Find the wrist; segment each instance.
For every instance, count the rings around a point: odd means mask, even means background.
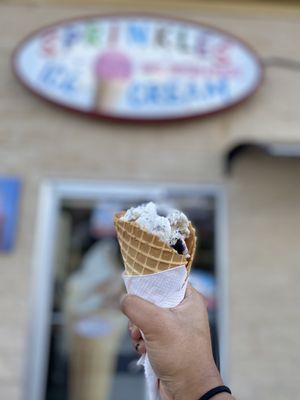
[[[183,400],[181,399],[190,400],[198,400],[206,393],[213,388],[224,384],[218,370],[214,364],[212,367],[206,370],[205,374],[197,374],[198,371],[194,369],[193,374],[185,379],[184,382],[181,382],[181,385],[179,384],[177,389],[174,393],[174,400]],[[219,400],[217,396],[215,400]],[[223,398],[226,399],[226,397]],[[222,398],[219,399],[222,400]]]

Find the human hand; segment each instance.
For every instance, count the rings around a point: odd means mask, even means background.
[[[122,310],[132,323],[130,329],[133,342],[140,354],[147,351],[150,362],[155,373],[159,380],[159,392],[162,400],[196,400],[213,387],[223,385],[222,380],[213,359],[207,311],[205,299],[194,289],[188,285],[185,299],[176,308],[161,308],[137,296],[127,295],[123,298],[121,305]],[[139,329],[143,332],[144,340],[141,335]]]

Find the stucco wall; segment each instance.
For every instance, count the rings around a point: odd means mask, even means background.
[[[297,310],[300,304],[298,285],[299,271],[298,229],[299,224],[300,192],[297,185],[300,168],[300,162],[295,160],[272,159],[264,156],[248,156],[238,161],[230,178],[222,174],[222,156],[227,146],[243,137],[255,137],[263,139],[298,140],[300,119],[295,96],[298,74],[274,69],[268,70],[264,85],[253,98],[239,108],[212,118],[185,123],[154,127],[134,127],[130,125],[115,125],[81,117],[50,106],[29,94],[14,78],[10,66],[11,50],[26,34],[39,27],[62,18],[88,13],[86,8],[49,7],[0,5],[0,174],[14,174],[23,178],[23,189],[20,224],[17,246],[13,253],[0,256],[0,398],[14,400],[21,398],[25,339],[29,315],[29,303],[34,227],[36,215],[38,187],[45,178],[58,177],[177,182],[219,183],[225,186],[229,201],[230,278],[232,386],[237,398],[247,400],[255,398],[275,400],[297,397],[296,387],[297,381],[296,373],[300,360],[300,353],[296,347],[296,339],[300,326]],[[297,58],[300,28],[298,17],[241,15],[201,12],[197,15],[187,10],[186,15],[218,26],[234,33],[248,41],[262,56],[275,55]]]

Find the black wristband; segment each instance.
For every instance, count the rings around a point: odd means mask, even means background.
[[[219,386],[210,390],[202,396],[199,400],[208,400],[210,399],[214,396],[220,393],[226,392],[227,393],[231,394],[231,393],[230,389],[226,386]]]

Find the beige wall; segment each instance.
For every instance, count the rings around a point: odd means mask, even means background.
[[[232,316],[232,377],[238,399],[297,399],[299,387],[297,376],[300,358],[298,340],[300,327],[299,316],[300,295],[298,285],[300,279],[299,260],[300,189],[298,185],[300,170],[300,160],[274,159],[263,156],[249,156],[239,160],[235,167],[233,176],[227,184],[229,197],[230,255],[231,310]]]
[[[10,66],[10,57],[13,48],[27,33],[50,22],[70,16],[86,14],[87,8],[16,6],[1,4],[0,12],[0,174],[17,174],[24,182],[19,237],[14,253],[0,256],[0,399],[15,400],[21,397],[25,339],[29,315],[29,301],[34,228],[39,184],[47,177],[145,180],[222,183],[227,190],[229,201],[231,330],[232,344],[232,387],[238,399],[249,400],[256,398],[276,400],[297,398],[296,386],[298,379],[296,372],[300,362],[300,353],[297,349],[296,338],[300,329],[298,310],[300,303],[298,286],[299,270],[298,228],[300,216],[299,161],[273,159],[262,156],[247,156],[236,163],[232,177],[226,179],[222,172],[222,154],[230,144],[243,138],[275,139],[282,141],[299,140],[300,115],[297,98],[299,79],[298,73],[275,69],[267,70],[264,85],[254,97],[235,110],[208,119],[159,127],[133,127],[129,125],[116,125],[80,117],[49,105],[29,94],[13,77]],[[263,57],[273,55],[300,59],[297,40],[300,36],[299,16],[261,15],[239,13],[235,15],[205,8],[195,15],[195,6],[186,10],[186,16],[208,22],[235,33],[249,42]],[[132,158],[132,146],[139,149]],[[88,11],[107,9],[99,7]],[[174,164],[174,159],[183,161]]]

